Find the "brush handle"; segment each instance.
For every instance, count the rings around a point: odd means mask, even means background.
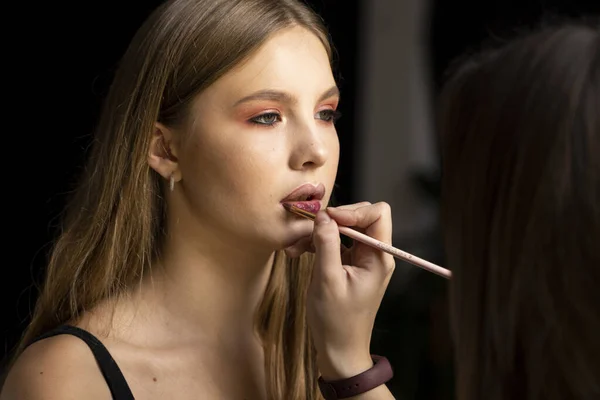
[[[338,226],[340,233],[362,243],[378,249],[392,255],[397,258],[410,263],[423,269],[443,277],[450,279],[452,274],[449,270],[432,263],[396,248],[355,230],[351,228],[343,226]],[[292,204],[287,203],[283,203],[284,208],[292,213],[311,220],[314,221],[317,215],[297,207]]]
[[[340,226],[338,227],[340,233],[362,243],[378,249],[387,253],[399,259],[403,260],[421,268],[446,278],[451,278],[451,271],[425,260],[408,253],[368,236],[349,227]]]

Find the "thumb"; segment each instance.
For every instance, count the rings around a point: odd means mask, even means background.
[[[329,216],[324,210],[317,214],[315,221],[315,226],[313,232],[313,242],[315,249],[315,273],[320,275],[323,280],[332,280],[343,271],[342,267],[341,252],[341,241],[337,223],[329,217]]]

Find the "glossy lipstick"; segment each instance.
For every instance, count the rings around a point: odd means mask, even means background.
[[[317,213],[321,208],[321,201],[325,194],[325,188],[322,183],[316,184],[308,184],[308,183],[300,186],[295,189],[282,200],[281,201],[282,205],[287,204],[312,213]]]

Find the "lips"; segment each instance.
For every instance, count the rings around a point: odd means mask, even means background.
[[[284,198],[280,203],[289,203],[304,210],[315,213],[319,211],[321,207],[320,201],[322,200],[325,194],[325,189],[324,184],[320,183],[316,185],[312,184],[305,184],[298,187]]]
[[[322,200],[325,194],[325,188],[323,184],[319,183],[318,185],[308,184],[301,185],[285,197],[281,202],[296,202],[301,201]]]

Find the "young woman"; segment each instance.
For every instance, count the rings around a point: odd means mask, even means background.
[[[336,221],[361,228],[382,241],[391,242],[391,214],[386,204],[356,204],[325,212],[336,176],[340,148],[334,124],[339,95],[331,69],[331,48],[320,18],[296,0],[171,0],[156,10],[139,30],[123,58],[107,98],[88,163],[52,253],[44,285],[32,319],[0,396],[4,399],[176,399],[321,399],[317,381],[320,376],[328,381],[351,377],[373,367],[368,345],[376,311],[394,266],[392,258],[365,246],[353,247],[343,268]],[[291,215],[282,205],[288,201],[320,212],[313,236],[313,222]],[[383,385],[358,398],[389,392]],[[311,254],[302,254],[314,246],[317,252],[314,275]]]

